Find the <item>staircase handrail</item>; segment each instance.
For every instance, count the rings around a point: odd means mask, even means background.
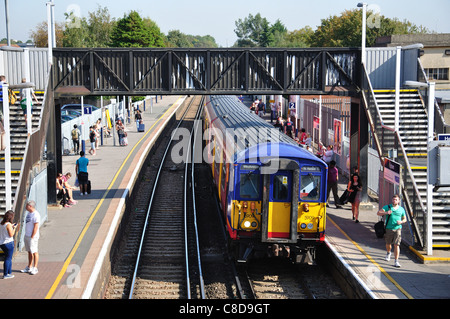
[[[51,87],[51,67],[48,73],[46,81],[47,82],[39,121],[38,128],[28,135],[22,163],[20,177],[17,186],[13,204],[13,210],[16,214],[21,215],[25,208],[24,205],[27,198],[28,189],[31,183],[31,174],[33,166],[37,163],[40,162],[43,156],[46,138],[51,111],[50,103],[53,103],[53,91]]]
[[[388,130],[392,132],[400,147],[405,160],[405,165],[413,186],[414,191],[418,199],[421,208],[424,213],[426,211],[422,201],[418,187],[414,177],[408,157],[399,133],[392,128],[384,124],[379,109],[376,99],[374,99],[375,108],[382,128]],[[382,147],[380,143],[375,129],[374,124],[365,92],[366,90],[370,90],[370,93],[374,96],[374,92],[368,73],[364,64],[363,65],[363,72],[368,84],[368,88],[364,87],[362,89],[362,95],[364,103],[364,108],[366,112],[367,117],[372,130],[380,160],[382,166],[384,166],[384,159]],[[414,231],[422,246],[423,246],[423,242],[422,238],[414,222],[413,226]],[[409,204],[407,211],[411,220],[413,221],[414,213]],[[405,202],[410,203],[410,200],[407,192],[401,192],[407,197]]]
[[[418,186],[414,177],[411,166],[407,154],[400,136],[398,131],[394,133],[401,149],[402,153],[404,156],[405,165],[407,169],[415,193],[419,204],[424,216],[426,211],[425,207],[421,198]],[[413,227],[422,247],[423,247],[423,239],[414,222]],[[414,210],[410,207],[407,209],[410,219],[414,221],[414,216]],[[402,194],[406,197],[406,201],[409,205],[410,201],[407,192],[404,192],[403,189],[405,189],[404,184],[402,185]]]
[[[384,159],[380,142],[379,142],[377,134],[375,134],[376,131],[374,122],[371,114],[369,108],[367,98],[364,92],[366,88],[362,87],[362,90],[361,90],[365,108],[367,119],[368,117],[369,124],[373,133],[374,133],[373,136],[375,140],[375,144],[377,148],[377,151],[379,155],[380,163],[382,165],[384,165]],[[365,64],[364,63],[362,64],[363,68],[363,72],[365,77],[368,82],[369,89],[373,96],[373,89],[372,84],[367,72]],[[376,111],[382,127],[384,126],[384,125],[376,100],[375,101]],[[364,83],[361,84],[364,85]]]
[[[447,124],[440,108],[436,98],[435,97],[434,102],[435,112],[438,116],[441,121],[441,125],[442,124],[444,128],[450,128],[450,124]],[[419,57],[418,60],[417,58],[419,72],[421,72],[426,84],[429,85],[430,81],[429,81],[428,77],[425,72],[421,61]],[[422,99],[422,96],[419,90],[419,93],[421,96]],[[426,111],[428,111],[427,108]]]

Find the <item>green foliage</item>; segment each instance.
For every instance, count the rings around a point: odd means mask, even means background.
[[[128,15],[118,21],[112,32],[111,39],[111,47],[164,47],[164,39],[159,28],[154,22],[149,19],[144,20],[140,17],[139,13],[135,11],[131,11]]]
[[[316,30],[313,37],[310,38],[309,45],[315,47],[357,47],[361,46],[362,28],[362,10],[358,9],[344,11],[340,16],[332,16],[326,19],[322,19],[321,25]],[[367,11],[367,21],[372,23],[367,23],[366,34],[366,40],[369,47],[374,45],[377,37],[393,35],[394,34],[405,34],[426,33],[430,31],[421,26],[417,26],[406,20],[402,22],[397,19],[390,19],[381,15],[377,15],[370,11]]]
[[[251,14],[246,18],[244,20],[240,19],[235,22],[236,29],[234,31],[238,38],[238,40],[235,45],[239,47],[265,47],[269,46],[272,41],[273,43],[273,34],[271,35],[271,30],[270,25],[267,19],[261,17],[260,12],[254,16]]]
[[[250,14],[247,18],[235,21],[235,33],[238,38],[234,46],[239,47],[357,47],[361,46],[362,24],[362,9],[345,10],[340,16],[335,15],[321,20],[321,25],[314,31],[311,27],[307,26],[301,29],[292,31],[288,31],[279,19],[271,26],[266,18],[262,17],[259,13],[254,16]],[[367,46],[374,46],[377,37],[398,34],[430,33],[431,32],[422,26],[417,26],[407,20],[401,21],[395,18],[391,19],[373,13],[367,11],[368,25],[366,32]]]
[[[88,18],[84,18],[76,17],[73,12],[65,13],[66,19],[66,27],[63,33],[63,47],[108,47],[112,31],[116,23],[115,19],[111,18],[108,8],[98,6],[97,11],[88,13]]]
[[[204,36],[195,36],[182,33],[180,30],[170,30],[166,38],[166,46],[169,47],[192,48],[217,48],[218,46],[215,40],[212,36],[208,35]]]

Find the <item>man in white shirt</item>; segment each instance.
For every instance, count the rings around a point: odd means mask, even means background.
[[[334,153],[332,145],[329,145],[326,150],[323,157],[323,161],[324,161],[328,164],[330,163],[333,158]]]
[[[33,201],[29,201],[26,205],[27,214],[26,218],[25,233],[25,247],[28,252],[28,260],[29,262],[27,267],[20,272],[30,273],[32,275],[38,274],[38,267],[37,269],[39,258],[38,247],[39,233],[40,215],[36,208],[36,203]]]

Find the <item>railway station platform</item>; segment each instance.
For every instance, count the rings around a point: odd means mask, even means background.
[[[379,209],[377,201],[360,205],[359,223],[355,223],[352,219],[351,203],[344,205],[340,208],[335,208],[333,196],[330,191],[330,206],[327,211],[326,243],[334,259],[334,263],[342,274],[342,280],[348,282],[348,296],[375,299],[450,299],[450,251],[434,249],[433,256],[426,256],[425,252],[416,251],[406,243],[401,243],[399,260],[401,268],[394,267],[393,248],[390,261],[385,261],[386,251],[384,238],[377,238],[373,227],[378,220],[377,212]],[[339,197],[343,193],[347,186],[348,179],[340,175],[338,190]],[[263,117],[270,124],[270,113],[266,113]],[[252,101],[244,100],[245,105],[250,106]],[[403,227],[407,227],[406,223]]]
[[[27,266],[27,252],[17,252],[13,260],[13,279],[4,280],[0,278],[0,299],[95,299],[100,288],[95,280],[103,275],[102,262],[109,257],[109,247],[119,223],[125,199],[133,182],[136,178],[146,152],[166,123],[183,101],[183,97],[167,96],[153,107],[153,114],[148,110],[142,114],[147,130],[143,133],[138,133],[134,122],[127,125],[129,145],[125,147],[113,146],[111,138],[98,150],[96,156],[86,155],[90,162],[88,169],[93,191],[90,195],[82,196],[75,190],[74,197],[79,203],[69,208],[48,208],[49,220],[40,227],[39,254],[39,274],[31,275],[19,272]],[[333,200],[327,210],[327,230],[326,243],[333,255],[343,274],[343,280],[348,282],[350,289],[359,290],[366,298],[383,299],[450,299],[450,255],[446,252],[437,252],[429,262],[424,262],[424,257],[404,246],[401,247],[400,260],[401,268],[395,268],[393,259],[388,262],[384,260],[385,254],[384,240],[376,238],[373,227],[377,220],[376,212],[379,207],[374,203],[375,209],[360,211],[359,224],[352,221],[351,208],[349,204],[339,209],[334,208]],[[74,177],[75,163],[78,156],[73,155],[63,157],[63,173],[71,172]],[[345,187],[345,181],[342,177],[338,194],[342,194]],[[73,176],[69,182],[72,186],[75,180]]]
[[[48,207],[48,220],[40,228],[38,274],[34,275],[19,272],[28,265],[27,251],[17,252],[13,259],[12,274],[16,277],[6,280],[0,279],[0,299],[80,299],[97,298],[96,279],[102,275],[103,260],[109,258],[109,246],[114,238],[114,233],[120,222],[119,218],[124,208],[124,202],[135,180],[139,178],[138,173],[147,153],[159,135],[185,99],[179,96],[166,96],[153,105],[152,113],[149,107],[142,114],[146,130],[145,132],[137,132],[136,123],[132,121],[126,127],[129,146],[119,146],[116,133],[116,146],[114,146],[112,137],[104,139],[104,145],[99,147],[95,156],[89,155],[90,143],[86,143],[86,156],[89,160],[88,172],[92,185],[92,193],[81,197],[78,188],[73,191],[74,198],[78,203],[69,208]],[[70,172],[72,176],[68,183],[73,186],[75,182],[75,165],[78,155],[63,156],[63,174]],[[3,256],[0,261],[3,268]]]

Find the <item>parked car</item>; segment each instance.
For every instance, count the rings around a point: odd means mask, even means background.
[[[61,115],[61,123],[64,123],[71,120],[76,118],[76,117],[69,115]]]
[[[67,115],[75,117],[78,117],[82,115],[81,110],[65,109],[63,110],[61,110],[61,115]]]
[[[81,114],[81,104],[66,104],[61,107],[61,113],[64,110],[72,110],[79,111]],[[99,108],[99,107],[92,105],[88,104],[84,104],[84,107],[88,107],[88,106],[92,108],[92,111],[98,110]]]

